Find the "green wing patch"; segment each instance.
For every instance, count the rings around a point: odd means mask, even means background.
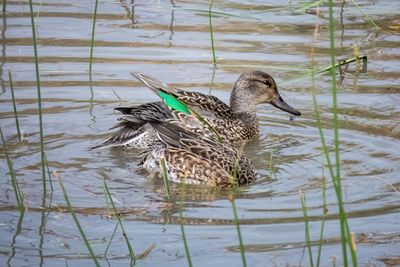
[[[191,114],[191,113],[185,104],[182,103],[173,96],[163,92],[162,91],[158,92],[159,95],[163,100],[171,109],[175,110],[180,111],[189,115]]]

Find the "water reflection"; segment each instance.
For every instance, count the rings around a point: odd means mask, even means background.
[[[5,93],[6,89],[6,85],[5,87],[6,82],[3,77],[4,77],[4,66],[6,63],[7,62],[6,57],[6,44],[5,39],[6,41],[7,21],[6,2],[5,0],[3,3],[2,26],[1,32],[2,42],[2,59],[0,65],[0,71],[1,87],[2,91],[0,94],[0,96]]]
[[[16,254],[16,242],[17,236],[21,233],[23,220],[24,218],[25,212],[23,211],[22,210],[19,214],[18,223],[17,221],[15,233],[12,238],[12,242],[10,246],[11,248],[11,253],[7,261],[7,265],[10,267],[13,266],[12,263],[12,261],[14,257]]]

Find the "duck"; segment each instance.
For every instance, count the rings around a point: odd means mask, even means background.
[[[157,138],[153,128],[149,124],[149,120],[161,121],[174,118],[174,114],[181,114],[192,115],[192,118],[185,117],[187,129],[199,129],[200,125],[204,127],[203,131],[209,138],[230,143],[235,143],[252,139],[259,135],[259,123],[256,111],[258,105],[267,103],[279,109],[295,116],[301,116],[300,112],[285,102],[279,92],[275,81],[269,74],[258,70],[250,70],[242,73],[234,84],[230,97],[230,106],[216,97],[198,92],[185,91],[166,84],[153,77],[137,72],[131,73],[132,76],[142,82],[160,97],[162,101],[154,102],[128,107],[118,107],[114,109],[122,113],[118,123],[110,129],[117,129],[93,148],[112,147],[128,147],[140,149],[144,149]],[[177,109],[180,113],[172,113]],[[181,119],[181,126],[184,124]]]
[[[172,182],[199,185],[204,185],[220,189],[224,189],[247,185],[256,180],[256,171],[254,166],[250,160],[239,150],[226,143],[222,143],[207,137],[204,133],[192,131],[186,128],[181,126],[179,122],[173,119],[168,119],[164,121],[154,121],[147,122],[156,134],[156,140],[143,151],[140,155],[142,159],[139,165],[154,175],[160,176],[165,172],[168,179]]]

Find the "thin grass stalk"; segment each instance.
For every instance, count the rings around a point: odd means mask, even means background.
[[[5,155],[11,179],[12,184],[16,199],[18,208],[22,213],[25,210],[24,205],[24,196],[20,188],[16,177],[15,170],[13,166],[13,163],[8,153],[8,152],[3,134],[1,127],[0,128],[0,134],[3,146],[3,150]]]
[[[351,242],[349,224],[348,226],[347,216],[344,207],[342,193],[340,167],[339,135],[337,94],[336,75],[336,69],[332,67],[331,71],[332,81],[333,115],[334,138],[335,148],[335,156],[336,172],[336,176],[332,177],[334,186],[338,201],[339,210],[339,214],[341,229],[341,236],[343,255],[343,262],[344,266],[348,266],[347,254],[347,250],[346,243],[350,244],[349,245],[352,259],[353,266],[357,266],[357,258],[356,253],[354,247]],[[329,0],[329,32],[330,40],[331,60],[331,64],[334,65],[336,60],[335,57],[334,29],[333,10],[333,1]]]
[[[243,141],[241,144],[240,148],[239,148],[237,156],[236,156],[233,168],[233,171],[231,179],[232,191],[235,192],[237,188],[238,184],[238,172],[240,167],[239,164],[240,159],[243,153],[243,150],[246,143],[246,141]]]
[[[363,64],[366,64],[367,58],[367,56],[365,55],[359,55],[352,57],[353,58],[343,60],[322,68],[318,70],[313,69],[312,75],[315,74],[324,73],[322,72],[332,71],[332,69],[336,70],[335,69],[342,66],[348,65],[353,62],[358,62],[361,60],[363,60]]]
[[[241,232],[240,225],[237,212],[237,208],[235,203],[235,199],[233,195],[231,195],[229,199],[231,203],[233,211],[234,218],[234,222],[236,227],[239,243],[239,247],[241,255],[243,267],[247,267],[245,252],[244,245]]]
[[[45,154],[44,152],[46,166],[47,174],[49,179],[50,187],[51,191],[54,191],[54,189],[52,181],[51,174],[48,163],[47,158],[46,152]]]
[[[6,11],[7,0],[4,0],[2,1],[3,5],[2,11],[3,13],[3,17],[5,15]]]
[[[33,13],[33,7],[32,0],[29,0],[30,14],[31,20],[32,36],[34,53],[35,65],[36,75],[36,79],[38,103],[39,122],[40,142],[41,165],[42,177],[42,186],[43,194],[45,197],[47,192],[46,185],[45,161],[44,148],[44,142],[43,125],[42,114],[41,91],[41,87],[39,71],[39,62],[37,49],[36,28]]]
[[[215,0],[211,0],[209,7],[209,14],[208,12],[209,20],[209,24],[210,34],[212,50],[213,60],[214,67],[216,67],[217,63],[216,62],[216,57],[214,41],[213,31],[212,24],[212,11],[213,1]]]
[[[106,191],[108,197],[111,204],[112,209],[119,225],[121,229],[123,236],[126,242],[127,248],[128,246],[129,253],[131,260],[131,265],[135,263],[136,259],[136,256],[133,249],[128,237],[121,219],[115,205],[114,201],[112,197],[105,179],[103,180],[104,184],[104,187]]]
[[[345,225],[346,216],[342,207],[343,203],[341,184],[340,164],[339,137],[338,113],[337,104],[337,95],[336,72],[336,68],[331,68],[330,71],[332,78],[332,98],[333,120],[334,136],[335,158],[336,174],[332,177],[334,186],[338,201],[339,209],[339,213],[341,233],[341,239],[343,256],[343,260],[344,266],[348,266],[346,240],[347,242],[347,235]],[[333,1],[329,0],[329,24],[330,48],[331,64],[333,67],[336,61],[335,52],[335,45],[333,11]]]
[[[312,96],[315,115],[317,119],[317,126],[319,130],[320,137],[323,145],[323,151],[325,156],[329,159],[329,156],[322,128],[321,120],[320,119],[316,96],[315,67],[315,57],[314,59],[315,51],[314,53],[315,46],[315,42],[317,38],[317,34],[319,29],[319,23],[317,23],[314,32],[313,37],[313,41],[311,49],[311,57],[312,73],[311,77],[312,83]],[[322,251],[323,239],[327,211],[326,202],[326,182],[324,169],[324,165],[322,164],[323,191],[323,212],[321,225],[320,232],[319,242],[317,256],[317,261],[316,266],[319,267],[320,265],[321,255]],[[329,164],[329,169],[333,178],[333,169],[331,164]],[[319,6],[317,6],[317,17],[319,17]]]
[[[67,205],[68,210],[71,214],[72,217],[74,221],[87,248],[92,259],[93,259],[94,263],[97,267],[101,267],[95,255],[87,238],[82,228],[69,200],[68,196],[62,181],[61,178],[60,174],[56,173],[55,172],[55,176],[60,185],[63,195]]]
[[[185,181],[181,181],[180,186],[180,194],[179,201],[180,199],[179,213],[180,225],[181,233],[184,244],[185,251],[186,257],[189,267],[191,267],[193,266],[190,254],[190,252],[188,244],[186,237],[184,226],[183,215],[183,204],[185,185]]]
[[[304,193],[301,191],[299,191],[300,198],[302,211],[303,211],[303,215],[305,224],[305,233],[306,245],[308,249],[309,258],[310,262],[310,266],[314,266],[312,251],[311,244],[309,228],[308,211],[306,202],[306,198],[305,193]]]
[[[240,227],[240,225],[237,213],[237,208],[235,203],[235,199],[233,194],[237,189],[238,181],[237,183],[237,178],[239,167],[239,163],[246,141],[243,141],[236,157],[235,162],[233,167],[232,182],[232,195],[228,196],[231,203],[233,211],[234,219],[235,224],[238,236],[240,252],[241,252],[242,263],[244,267],[246,267],[247,266],[244,247]]]
[[[358,4],[355,0],[351,0],[352,2],[357,8],[365,17],[368,22],[373,25],[373,26],[375,30],[379,30],[380,29],[378,25],[370,18],[368,14],[363,11],[363,10]]]
[[[117,223],[114,228],[113,232],[109,241],[106,248],[104,254],[105,259],[107,255],[107,253],[111,245],[111,243],[114,238],[118,228],[119,224]]]
[[[93,16],[93,20],[91,36],[90,50],[89,67],[89,72],[90,82],[92,82],[92,69],[94,44],[94,39],[96,23],[97,12],[98,4],[98,0],[95,1],[95,6]]]
[[[269,164],[269,169],[271,175],[273,172],[273,151],[274,151],[272,147],[271,147],[270,151]]]
[[[9,78],[11,93],[13,104],[14,115],[15,119],[17,132],[20,143],[22,140],[22,139],[19,122],[17,109],[16,106],[16,101],[14,91],[14,89],[12,75],[10,68],[8,74],[9,74]]]
[[[171,202],[171,195],[169,183],[168,178],[166,166],[165,160],[166,159],[162,158],[160,160],[162,170],[162,174],[164,185],[164,186],[166,193],[168,201],[169,202]]]
[[[321,226],[319,241],[317,256],[317,265],[315,266],[319,267],[321,258],[323,241],[323,236],[325,227],[325,223],[328,209],[327,210],[326,193],[326,181],[325,174],[323,166],[322,165],[322,170],[323,186],[323,190],[322,194],[323,200],[323,206],[322,204],[323,212]]]
[[[214,66],[213,69],[211,80],[210,84],[210,88],[208,93],[210,96],[213,89],[215,76],[216,70],[216,66]]]
[[[293,12],[299,13],[297,12],[304,12],[309,9],[316,7],[318,7],[327,0],[321,0],[314,2],[305,4],[305,5],[298,9]]]

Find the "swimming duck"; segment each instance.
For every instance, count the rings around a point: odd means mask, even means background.
[[[301,116],[300,112],[286,103],[279,94],[276,83],[272,77],[265,72],[255,70],[242,73],[235,83],[231,93],[229,106],[216,97],[197,92],[189,92],[175,88],[149,76],[139,73],[132,73],[132,75],[141,81],[160,97],[164,101],[148,103],[131,107],[119,107],[114,109],[122,113],[120,121],[113,129],[119,129],[93,148],[109,146],[128,146],[141,149],[145,148],[154,141],[155,133],[148,123],[152,120],[165,120],[173,117],[171,110],[179,110],[184,113],[192,114],[201,119],[201,123],[205,124],[211,130],[205,131],[211,139],[217,137],[231,143],[246,140],[252,139],[259,134],[259,124],[256,112],[256,105],[268,103],[295,116]],[[192,118],[193,127],[198,128],[198,123]],[[191,128],[190,124],[186,127]]]
[[[250,160],[239,151],[228,144],[209,139],[205,135],[200,132],[194,132],[180,126],[172,120],[168,120],[161,122],[152,121],[148,123],[153,129],[157,137],[155,141],[145,149],[145,151],[141,154],[142,160],[140,164],[147,170],[152,173],[163,174],[163,169],[161,160],[164,159],[167,176],[169,180],[179,183],[196,184],[208,185],[219,189],[245,185],[252,182],[256,179],[256,172],[254,167]]]

